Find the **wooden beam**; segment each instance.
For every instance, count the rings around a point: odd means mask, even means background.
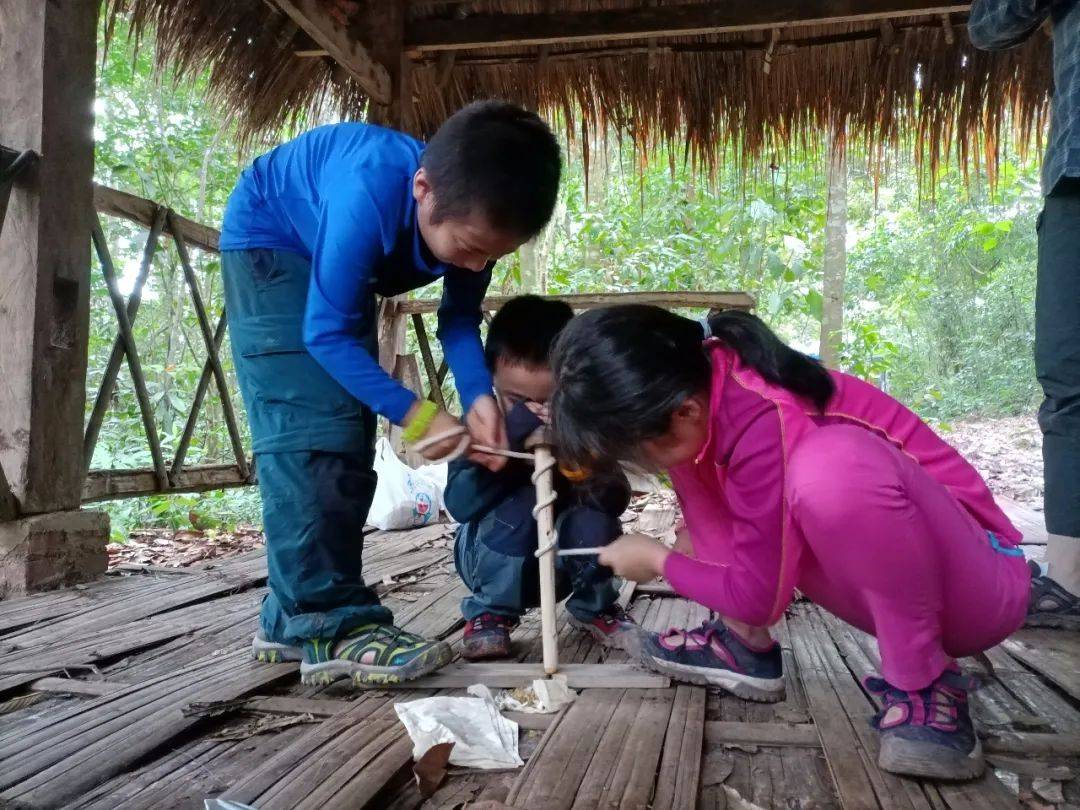
[[[661,36],[690,36],[798,26],[859,22],[892,18],[966,12],[971,3],[944,3],[932,0],[759,0],[753,3],[725,3],[671,7],[648,6],[628,11],[599,11],[564,14],[480,15],[457,19],[421,19],[406,25],[406,50],[412,52],[500,48],[528,45],[563,44],[577,42],[646,39]]]
[[[25,514],[76,509],[83,477],[79,449],[83,429],[89,328],[90,234],[94,217],[91,189],[94,162],[93,111],[95,72],[95,28],[99,11],[97,0],[74,0],[62,4],[0,0],[0,143],[20,153],[29,150],[42,156],[33,169],[20,175],[12,189],[0,238],[0,427],[0,461]]]
[[[160,206],[156,202],[112,188],[94,184],[94,207],[99,213],[122,218],[135,222],[149,229],[153,224]],[[194,221],[172,212],[171,223],[181,234],[187,243],[214,253],[219,253],[219,231],[211,227]],[[167,226],[163,233],[172,234]]]
[[[749,310],[755,306],[755,298],[743,292],[722,292],[686,291],[682,292],[626,292],[591,294],[575,294],[543,296],[548,299],[562,301],[578,311],[617,304],[648,304],[670,308],[714,309],[732,309]],[[440,304],[440,298],[400,301],[395,312],[399,315],[409,315],[436,312]],[[486,311],[498,310],[503,304],[516,296],[499,296],[486,297],[480,306]]]
[[[759,745],[764,746],[821,748],[821,743],[816,727],[809,723],[796,724],[783,722],[706,721],[705,726],[705,741],[709,747],[720,746]]]
[[[380,104],[388,104],[391,99],[391,78],[385,67],[375,61],[364,46],[350,35],[348,31],[328,15],[316,0],[272,0],[274,4],[321,47],[356,80],[372,100]]]
[[[173,485],[164,491],[157,486],[155,472],[151,469],[115,470],[97,470],[89,472],[83,490],[82,499],[84,503],[98,501],[158,494],[168,494],[209,491],[245,486],[255,483],[254,477],[245,477],[234,464],[197,466],[186,468],[174,476]]]
[[[32,682],[28,685],[31,691],[55,694],[62,694],[89,697],[100,697],[118,692],[129,687],[131,685],[112,681],[92,681],[61,677],[45,677]]]
[[[401,684],[400,688],[426,689],[431,688],[463,688],[474,684],[481,683],[493,688],[514,688],[530,686],[534,680],[546,678],[543,665],[539,663],[494,663],[472,664],[459,663],[448,666],[434,674],[417,680]],[[630,689],[656,688],[661,689],[670,687],[670,679],[666,676],[646,671],[628,664],[563,664],[557,673],[566,677],[569,687],[574,689],[593,688]]]

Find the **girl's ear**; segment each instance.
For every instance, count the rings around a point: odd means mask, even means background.
[[[695,427],[703,422],[706,416],[706,407],[701,397],[692,395],[683,401],[672,414],[672,429],[677,433],[681,427],[682,429]]]

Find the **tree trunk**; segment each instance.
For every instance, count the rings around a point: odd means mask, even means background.
[[[519,261],[521,277],[521,293],[535,293],[539,291],[539,273],[538,258],[539,248],[538,243],[544,237],[542,232],[519,247]]]
[[[834,142],[831,138],[827,149],[828,171],[828,193],[823,270],[823,298],[819,355],[823,364],[830,368],[837,368],[842,340],[844,289],[846,270],[846,233],[847,217],[846,162],[843,151],[834,150]]]

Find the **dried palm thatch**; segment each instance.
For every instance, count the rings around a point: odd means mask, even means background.
[[[499,96],[548,113],[558,113],[571,132],[615,129],[645,150],[659,143],[684,146],[690,160],[709,168],[727,145],[746,161],[816,139],[824,132],[862,140],[875,153],[908,143],[931,173],[952,154],[962,166],[994,167],[1001,136],[1011,127],[1022,145],[1037,142],[1047,114],[1051,82],[1049,38],[1039,32],[1020,48],[994,54],[978,51],[968,41],[963,15],[933,16],[696,36],[463,50],[448,54],[420,52],[409,72],[417,130],[429,135],[450,112],[473,99]],[[159,60],[182,75],[208,69],[214,96],[247,137],[276,132],[284,125],[330,113],[347,118],[362,117],[369,101],[357,83],[327,57],[303,58],[295,54],[317,46],[267,0],[108,0],[108,14],[129,14],[136,37],[155,28]],[[561,13],[641,7],[641,0],[411,0],[407,13],[409,21],[475,14]],[[354,15],[351,31],[364,43],[377,39],[381,32],[363,29],[364,13]],[[687,0],[653,0],[652,5],[679,5]]]

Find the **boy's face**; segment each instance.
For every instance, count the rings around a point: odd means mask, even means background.
[[[547,366],[536,366],[520,363],[509,363],[499,358],[496,362],[493,378],[494,387],[504,413],[509,413],[512,408],[520,402],[525,402],[536,415],[542,415],[554,391],[554,378],[552,370]]]
[[[483,271],[489,263],[516,250],[527,240],[501,232],[491,227],[484,216],[474,213],[462,218],[446,218],[439,222],[434,221],[435,196],[426,176],[425,170],[421,167],[414,176],[413,194],[417,204],[417,219],[422,238],[438,261],[477,272]]]

